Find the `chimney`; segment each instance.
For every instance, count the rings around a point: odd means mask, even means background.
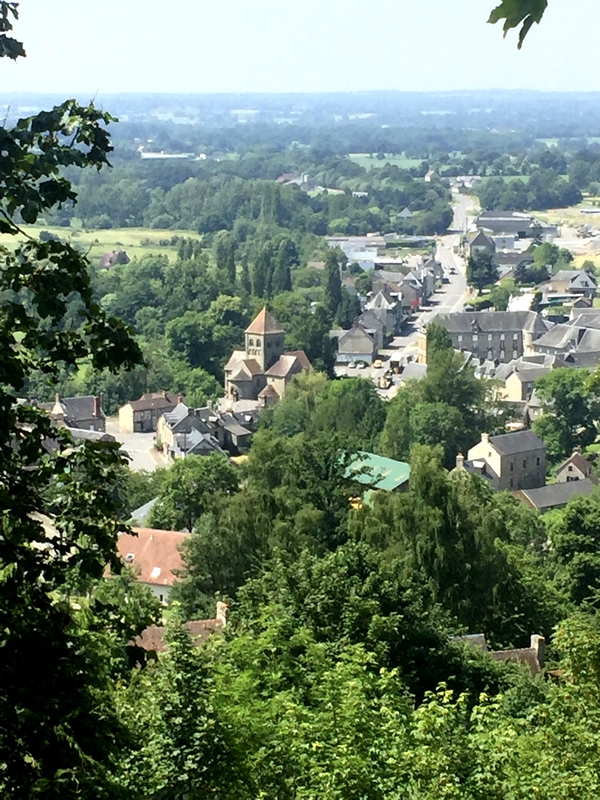
[[[57,392],[55,395],[55,403],[60,403],[61,401],[60,393]]]
[[[534,651],[540,667],[543,667],[545,656],[546,643],[544,637],[540,635],[531,635],[530,648]]]
[[[489,438],[490,438],[488,433],[482,433],[481,438],[481,442],[487,445],[489,445]]]
[[[94,396],[94,409],[93,413],[95,418],[99,418],[101,415],[101,398],[98,396]]]
[[[216,620],[221,623],[222,627],[225,627],[227,623],[228,604],[222,601],[218,601],[216,604]]]
[[[460,470],[464,470],[465,469],[464,464],[465,459],[462,453],[459,453],[456,457],[456,469]]]
[[[183,401],[183,396],[182,394],[178,394],[177,397],[177,405],[181,404]]]

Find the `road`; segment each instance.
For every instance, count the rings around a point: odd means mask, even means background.
[[[403,333],[392,340],[387,348],[380,351],[380,356],[385,359],[399,351],[407,358],[416,358],[418,333],[421,326],[434,320],[437,315],[461,311],[468,296],[466,278],[466,266],[464,260],[453,250],[460,240],[460,235],[469,229],[473,217],[474,203],[470,197],[460,194],[455,196],[454,218],[451,232],[438,239],[436,258],[442,265],[449,282],[444,284],[432,297],[430,306],[420,311],[411,323],[405,324]],[[344,365],[335,371],[350,376],[370,377],[375,381],[388,370],[387,362],[383,368],[377,369],[370,366],[363,369],[350,369]],[[389,390],[379,392],[384,396],[392,396],[398,387],[393,387]]]
[[[166,466],[166,461],[161,455],[154,450],[155,433],[123,433],[119,431],[118,420],[115,416],[106,418],[106,432],[112,434],[122,445],[122,449],[129,455],[130,459],[129,465],[132,470],[137,471],[145,470],[148,471],[153,471],[159,466]]]

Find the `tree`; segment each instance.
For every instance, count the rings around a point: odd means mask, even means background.
[[[217,454],[211,454],[207,456],[197,456],[191,455],[175,462],[165,477],[157,502],[151,511],[149,521],[151,526],[169,530],[181,530],[186,529],[191,532],[202,515],[208,510],[220,494],[232,495],[239,489],[239,476],[236,468],[230,465],[224,456]]]
[[[68,586],[74,574],[81,580],[99,579],[108,563],[119,573],[116,543],[121,526],[115,489],[119,466],[124,463],[116,444],[74,443],[67,433],[56,430],[43,412],[16,401],[27,379],[35,372],[55,377],[62,364],[72,369],[84,358],[96,369],[133,368],[142,358],[128,326],[104,313],[95,301],[85,256],[68,243],[56,240],[41,242],[19,229],[18,219],[30,224],[59,204],[76,202],[76,194],[64,174],[64,168],[105,167],[111,147],[105,126],[112,118],[94,107],[68,101],[49,111],[19,121],[15,128],[0,127],[3,179],[0,186],[0,231],[25,241],[12,249],[5,245],[0,249],[1,339],[3,356],[0,365],[0,440],[1,504],[4,522],[0,546],[0,626],[3,646],[10,656],[0,662],[0,763],[0,794],[13,797],[114,797],[109,765],[124,745],[123,731],[112,705],[110,668],[105,658],[109,633],[101,627],[93,632],[82,627]],[[8,35],[17,5],[3,1],[0,5],[0,56],[16,58],[25,54],[21,44]],[[78,325],[63,326],[68,301],[77,305]],[[56,451],[49,453],[45,441],[56,440]]]
[[[536,393],[542,402],[543,416],[534,422],[534,429],[546,445],[549,457],[554,461],[570,455],[575,447],[585,447],[595,441],[597,434],[598,405],[594,397],[590,394],[587,384],[590,373],[586,370],[577,370],[569,368],[559,368],[549,373],[536,381]]]
[[[362,295],[366,296],[372,291],[373,283],[373,275],[371,271],[364,270],[358,275],[355,280],[355,287],[357,292]]]
[[[467,264],[467,280],[469,285],[477,289],[480,295],[484,288],[493,284],[498,280],[498,268],[492,254],[485,250],[480,250],[469,257]]]
[[[342,299],[342,290],[340,270],[340,264],[337,252],[333,249],[329,249],[325,258],[325,301],[330,313],[332,320],[336,315]]]

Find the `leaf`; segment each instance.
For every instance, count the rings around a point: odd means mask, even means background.
[[[522,22],[522,26],[519,35],[518,48],[521,49],[524,40],[534,22],[539,24],[546,10],[548,4],[548,0],[502,0],[499,6],[493,9],[487,23],[494,24],[504,19],[503,29],[504,37],[512,29],[518,27]]]

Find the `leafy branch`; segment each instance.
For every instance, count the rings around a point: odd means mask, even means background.
[[[503,29],[504,37],[512,29],[520,26],[518,46],[520,50],[527,34],[534,23],[539,24],[546,10],[548,4],[548,0],[503,0],[491,13],[488,22],[494,24],[504,19]]]

